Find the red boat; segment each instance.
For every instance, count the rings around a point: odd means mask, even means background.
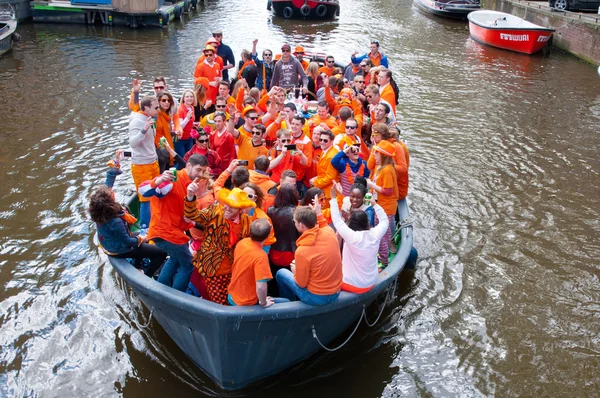
[[[473,11],[468,16],[470,34],[472,38],[481,43],[500,48],[527,54],[533,54],[543,49],[550,41],[554,29],[544,27],[534,24],[523,19],[506,13],[488,10]]]

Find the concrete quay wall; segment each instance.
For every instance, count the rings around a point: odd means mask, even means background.
[[[570,53],[592,64],[600,65],[600,15],[594,14],[583,14],[572,12],[564,12],[553,10],[545,4],[511,0],[482,0],[483,8],[509,13],[524,19],[535,24],[556,29],[553,35],[552,42],[553,46]]]

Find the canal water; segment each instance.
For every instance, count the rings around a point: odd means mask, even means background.
[[[0,197],[0,396],[223,396],[358,397],[593,396],[598,394],[600,355],[600,245],[599,234],[600,160],[600,78],[594,68],[554,49],[548,56],[525,56],[481,46],[470,39],[466,23],[442,20],[420,13],[409,0],[344,0],[338,22],[291,22],[272,17],[262,1],[214,1],[164,30],[33,24],[21,24],[22,42],[0,60],[0,170],[3,177]],[[103,181],[106,163],[116,148],[127,147],[127,99],[133,77],[144,80],[143,91],[150,92],[152,76],[164,75],[175,95],[191,85],[191,75],[201,47],[214,28],[221,28],[237,56],[258,37],[259,47],[277,50],[284,41],[329,53],[345,63],[354,50],[364,51],[372,38],[380,41],[401,91],[398,116],[411,156],[409,201],[420,258],[416,271],[401,274],[395,297],[375,329],[362,328],[348,345],[334,354],[320,353],[290,370],[248,390],[224,394],[189,361],[154,320],[144,329],[149,315],[93,245],[94,228],[86,215],[87,198],[93,186]],[[131,191],[128,163],[115,188],[122,199]],[[370,320],[378,314],[376,307],[369,312]]]

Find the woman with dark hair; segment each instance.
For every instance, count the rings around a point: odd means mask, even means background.
[[[331,213],[329,208],[325,209],[323,208],[326,203],[326,198],[324,192],[320,188],[314,187],[310,187],[307,191],[300,204],[302,206],[315,206],[314,199],[317,194],[318,196],[318,201],[322,208],[321,212],[323,216],[327,222],[327,224],[331,224],[332,220],[331,219]]]
[[[182,159],[187,162],[190,156],[196,154],[200,154],[206,157],[209,165],[211,178],[216,179],[222,173],[224,169],[221,158],[216,151],[210,149],[210,127],[206,127],[198,131],[192,131],[191,136],[195,141],[195,142],[190,151],[189,150]]]
[[[374,217],[375,215],[374,210],[370,204],[365,203],[365,196],[368,191],[367,186],[367,180],[361,177],[357,177],[354,184],[351,185],[349,191],[349,195],[343,198],[340,212],[344,220],[348,221],[349,218],[352,212],[356,210],[362,210],[367,214],[370,226],[373,227],[375,224]],[[342,193],[338,190],[338,194]],[[341,187],[341,184],[337,185]]]
[[[175,106],[175,102],[171,93],[165,90],[160,92],[157,97],[159,101],[159,110],[156,122],[156,129],[155,144],[157,148],[158,160],[161,175],[172,163],[173,165],[173,160],[166,150],[160,146],[160,139],[164,137],[171,148],[174,148],[174,141],[182,135],[182,130],[178,113],[174,112]]]
[[[129,228],[138,220],[126,211],[121,205],[116,202],[113,191],[104,185],[96,190],[91,196],[88,211],[92,220],[96,223],[100,247],[107,255],[119,258],[135,258],[135,268],[142,269],[142,259],[149,258],[150,264],[145,272],[146,275],[152,277],[168,256],[161,249],[156,246],[145,243],[145,235],[133,236]]]
[[[377,214],[380,221],[376,227],[372,228],[369,222],[369,218],[365,211],[358,209],[351,211],[346,224],[340,214],[336,197],[336,193],[339,183],[336,183],[336,187],[332,188],[330,205],[332,220],[337,232],[344,242],[342,252],[342,265],[343,279],[341,290],[359,294],[369,291],[376,283],[378,276],[378,265],[377,256],[382,238],[386,235],[389,228],[389,222],[384,209],[371,197],[370,203]]]
[[[300,235],[295,226],[293,218],[294,209],[298,206],[298,193],[295,185],[285,184],[280,187],[275,199],[274,206],[270,207],[267,213],[271,220],[273,225],[276,242],[272,244],[269,253],[269,257],[272,274],[275,275],[278,270],[282,268],[290,269],[290,265],[294,258],[294,254],[296,250],[296,241]],[[269,296],[278,296],[278,287],[274,278],[269,284]]]

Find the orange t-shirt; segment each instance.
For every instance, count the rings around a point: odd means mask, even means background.
[[[382,168],[376,169],[374,180],[375,184],[385,189],[390,188],[394,189],[392,195],[384,195],[381,193],[376,193],[377,202],[383,209],[387,215],[395,215],[398,207],[398,186],[395,174],[395,170],[393,166],[388,165]]]
[[[253,171],[254,167],[254,160],[259,156],[263,155],[267,156],[268,150],[264,145],[254,146],[251,138],[243,134],[239,134],[238,138],[235,139],[235,144],[238,145],[238,152],[237,159],[248,160],[248,169]]]
[[[330,68],[326,67],[328,66],[322,66],[318,71],[319,74],[324,73],[329,77],[332,75],[335,68],[334,67]]]
[[[260,243],[252,241],[251,238],[245,238],[238,242],[234,251],[234,262],[232,268],[232,278],[228,290],[229,295],[238,306],[249,306],[258,304],[258,297],[256,291],[256,282],[265,282],[272,279],[268,257]]]
[[[207,78],[209,82],[214,82],[216,77],[221,77],[222,69],[220,65],[215,61],[211,67],[207,62],[202,62],[197,69],[198,77],[203,77]],[[206,98],[211,100],[214,104],[216,102],[216,98],[218,94],[218,86],[214,87],[209,85],[206,94]]]

